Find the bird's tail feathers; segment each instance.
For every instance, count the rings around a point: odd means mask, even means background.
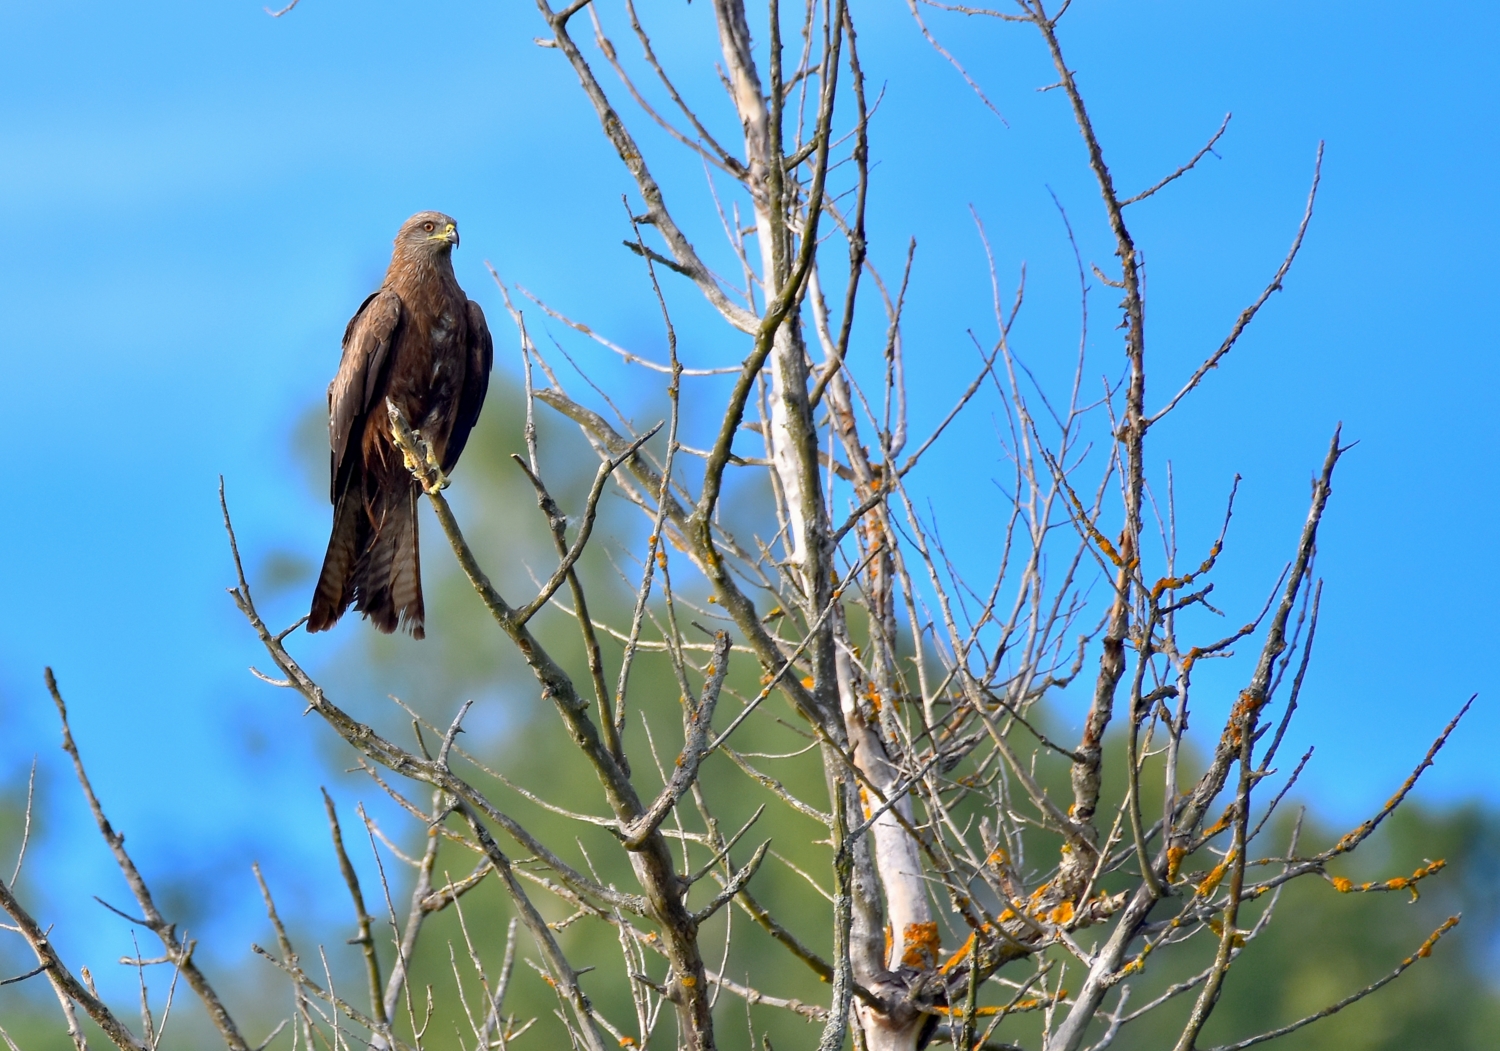
[[[403,486],[381,486],[379,499],[382,506],[372,509],[373,534],[354,566],[352,585],[352,600],[355,608],[369,618],[381,632],[391,633],[403,628],[419,639],[424,637],[424,607],[421,587],[418,536],[417,502],[418,490],[408,475]]]
[[[345,491],[335,506],[333,527],[311,607],[307,628],[310,633],[331,629],[353,600],[353,583],[355,568],[363,542],[362,533],[368,533],[366,516],[358,492]]]

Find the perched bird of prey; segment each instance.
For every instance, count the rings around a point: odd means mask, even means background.
[[[419,566],[417,507],[419,488],[392,437],[386,399],[398,407],[429,447],[433,459],[445,474],[453,469],[480,414],[493,361],[493,342],[480,307],[466,296],[455,278],[450,253],[460,240],[454,219],[428,210],[412,216],[401,226],[382,286],[365,300],[346,327],[339,369],[328,390],[333,528],[306,626],[310,633],[330,628],[351,604],[386,634],[403,627],[418,639],[424,636],[424,611]]]

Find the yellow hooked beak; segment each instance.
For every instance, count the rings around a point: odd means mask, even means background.
[[[441,230],[430,235],[428,240],[439,240],[455,246],[459,245],[459,236],[455,224],[447,222]]]

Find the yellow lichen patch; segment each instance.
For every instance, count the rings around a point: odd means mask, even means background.
[[[1222,939],[1224,932],[1224,925],[1221,917],[1215,916],[1207,919],[1205,923],[1216,935]],[[1246,942],[1244,933],[1238,930],[1233,930],[1231,934],[1231,942],[1234,947],[1243,947]]]
[[[942,1016],[947,1017],[960,1016],[964,1013],[962,1008],[954,1008],[944,1005],[934,1005],[933,1011]],[[976,1006],[972,1013],[972,1017],[990,1017],[1000,1012],[1001,1008],[994,1006]]]
[[[1140,972],[1144,970],[1145,960],[1151,954],[1155,947],[1156,942],[1147,942],[1143,947],[1141,952],[1132,960],[1122,972],[1126,974]]]
[[[1058,990],[1056,996],[1044,996],[1027,998],[1017,1002],[1009,1008],[1009,1013],[1015,1013],[1036,1010],[1050,1005],[1066,998],[1068,994],[1066,987]]]
[[[976,935],[973,932],[958,951],[939,967],[940,973],[947,975],[959,964],[968,957],[974,946]],[[887,946],[887,954],[889,951],[889,946]]]
[[[1079,522],[1104,554],[1118,568],[1123,568],[1125,563],[1111,542],[1100,533],[1091,520],[1082,502],[1066,479],[1059,477],[1060,481],[1075,509]]]
[[[1222,544],[1216,541],[1212,547],[1208,556],[1200,565],[1197,571],[1186,574],[1182,577],[1164,577],[1153,586],[1150,596],[1154,603],[1164,591],[1180,589],[1211,569],[1222,550]]]
[[[618,1042],[620,1047],[635,1047],[639,1046],[635,1040],[627,1035],[619,1038]]]
[[[697,983],[696,978],[690,975],[683,975],[680,980],[681,984],[686,988],[690,989],[695,987]]]
[[[906,924],[903,931],[904,948],[900,962],[908,966],[919,968],[929,967],[933,965],[939,954],[939,941],[938,926],[936,922],[921,922]]]
[[[1010,859],[1007,851],[1003,848],[997,848],[986,857],[986,864],[993,866],[999,866],[1009,864]]]
[[[813,689],[815,684],[814,679],[810,676],[801,678],[801,685],[808,690]]]
[[[667,567],[667,557],[664,549],[659,548],[656,557],[657,563],[659,567],[665,570]]]
[[[1166,875],[1169,883],[1177,880],[1181,863],[1187,853],[1186,848],[1181,846],[1173,846],[1168,848],[1167,855],[1168,866]]]
[[[1159,599],[1160,595],[1165,591],[1179,588],[1191,580],[1191,576],[1182,578],[1174,577],[1165,577],[1158,580],[1153,586],[1150,593],[1150,597],[1153,602]]]
[[[1202,835],[1205,840],[1211,838],[1229,827],[1230,822],[1232,818],[1233,809],[1232,806],[1226,808],[1220,819],[1203,831]]]
[[[1072,902],[1064,900],[1047,914],[1047,919],[1052,923],[1058,925],[1064,925],[1068,923],[1074,918],[1075,910]]]
[[[717,596],[713,594],[709,594],[707,598],[707,602],[711,604],[717,604],[718,600]]]
[[[1427,958],[1431,953],[1433,947],[1443,934],[1458,924],[1460,917],[1456,915],[1450,917],[1426,939],[1415,955],[1419,958]]]
[[[1055,995],[1046,995],[1027,998],[1005,1007],[997,1006],[975,1006],[971,1017],[982,1018],[1037,1010],[1067,998],[1068,989],[1059,989]],[[933,1005],[931,1012],[943,1017],[958,1017],[964,1014],[963,1009],[942,1005]]]
[[[1231,739],[1237,744],[1241,738],[1241,727],[1249,721],[1251,717],[1255,715],[1265,703],[1265,697],[1250,689],[1242,690],[1237,701],[1231,710],[1229,721]]]
[[[1231,852],[1226,858],[1212,869],[1204,879],[1195,888],[1195,895],[1201,897],[1207,897],[1211,895],[1222,880],[1235,856],[1235,852]]]
[[[1446,861],[1442,858],[1416,869],[1409,877],[1396,877],[1382,881],[1372,881],[1356,884],[1344,877],[1329,877],[1330,882],[1336,891],[1344,893],[1409,890],[1414,901],[1420,896],[1416,884],[1421,880],[1440,871],[1446,867]]]

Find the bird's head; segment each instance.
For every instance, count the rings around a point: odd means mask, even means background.
[[[403,224],[396,238],[397,252],[418,252],[438,256],[445,256],[460,242],[456,221],[449,216],[435,211],[423,211],[412,216]]]

